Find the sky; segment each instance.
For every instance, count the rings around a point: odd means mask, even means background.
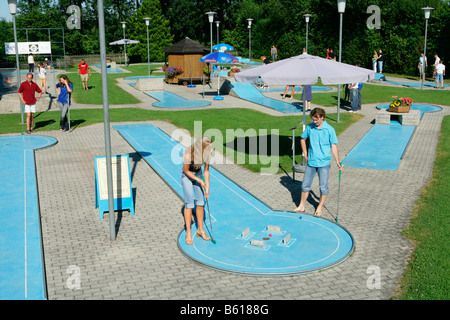
[[[9,11],[8,2],[7,0],[0,0],[0,18],[5,18],[7,22],[8,21],[12,21],[12,17]]]

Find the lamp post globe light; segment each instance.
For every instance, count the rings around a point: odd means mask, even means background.
[[[248,18],[247,21],[248,21],[249,37],[249,64],[251,60],[251,27],[253,19],[252,18]]]
[[[346,1],[347,0],[337,0],[338,13],[340,14],[340,18],[339,37],[339,62],[341,62],[342,54],[342,35],[343,15],[345,11]],[[340,122],[340,99],[341,87],[339,83],[338,85],[338,96],[337,117],[337,122]]]
[[[148,63],[148,74],[151,75],[150,59],[149,42],[149,26],[150,18],[146,17],[147,18],[144,18],[146,26],[147,32],[147,45]]]
[[[125,58],[125,62],[124,64],[126,68],[127,65],[127,58],[126,45],[125,34],[126,22],[121,22],[123,30],[124,44],[124,50]]]
[[[219,38],[219,26],[221,21],[217,21],[219,20],[215,21],[217,29],[217,44],[218,44],[220,43]]]
[[[305,49],[306,47],[306,52],[308,52],[308,26],[310,18],[313,15],[309,14],[304,14],[306,25],[306,44]]]
[[[424,50],[424,55],[421,73],[422,71],[421,80],[421,89],[423,89],[424,79],[425,77],[426,65],[425,61],[426,57],[426,52],[427,34],[428,20],[429,20],[431,12],[431,11],[435,9],[431,7],[425,7],[421,9],[425,11],[424,12],[426,22],[425,31]]]
[[[213,42],[212,37],[212,24],[214,21],[214,14],[215,16],[216,12],[211,11],[206,13],[208,15],[208,19],[210,24],[210,52],[212,53]]]
[[[16,69],[17,83],[18,89],[19,89],[21,81],[20,74],[20,66],[18,50],[17,32],[16,25],[15,16],[17,12],[17,0],[8,0],[8,4],[10,13],[12,16],[13,25],[14,33],[15,51],[16,61]],[[21,114],[21,122],[23,125],[24,121],[24,114],[23,109],[22,102],[19,98],[19,106]]]

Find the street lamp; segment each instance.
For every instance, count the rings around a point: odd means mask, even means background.
[[[219,38],[219,29],[220,21],[216,20],[218,21],[215,21],[217,29],[217,44],[218,44],[220,43]]]
[[[425,74],[425,70],[426,52],[427,34],[428,21],[430,17],[431,11],[432,10],[434,10],[434,8],[430,7],[426,7],[421,9],[424,10],[424,11],[426,23],[425,32],[424,53],[424,57],[422,67],[423,68],[422,73],[421,89],[423,89]]]
[[[249,18],[248,20],[247,18],[248,23],[249,35],[249,64],[251,60],[251,27],[253,19]]]
[[[113,181],[112,172],[111,148],[110,125],[109,108],[108,85],[106,59],[105,27],[104,20],[104,11],[103,0],[98,0],[97,3],[98,20],[99,26],[100,56],[100,60],[102,84],[102,98],[103,102],[104,124],[105,149],[106,157],[107,188],[108,192],[109,223],[110,229],[110,241],[116,241],[116,235],[115,223],[114,202]]]
[[[213,48],[212,42],[213,44],[212,35],[212,24],[214,21],[214,14],[215,16],[216,12],[211,11],[206,13],[208,15],[208,19],[210,24],[210,42],[211,40],[210,47],[210,51],[212,54],[212,46]]]
[[[123,29],[124,45],[125,62],[125,68],[127,65],[127,60],[126,43],[125,33],[126,23],[128,22],[121,22]]]
[[[149,26],[150,18],[146,17],[147,18],[144,18],[147,30],[147,44],[148,62],[148,74],[151,75],[150,59],[149,42]]]
[[[343,14],[345,11],[346,0],[337,0],[338,11],[340,15],[339,39],[339,62],[341,62],[342,52],[342,32],[343,18]],[[338,85],[338,96],[337,117],[337,122],[340,122],[340,98],[341,88],[339,83]]]
[[[310,18],[313,15],[309,14],[304,14],[306,25],[306,52],[308,52],[308,25]]]
[[[8,4],[10,12],[12,16],[13,25],[14,33],[15,48],[16,62],[16,69],[18,90],[20,86],[21,77],[20,79],[20,66],[18,50],[17,34],[15,16],[17,12],[17,0],[8,0]],[[21,122],[23,125],[24,121],[24,115],[22,103],[21,99],[19,99],[19,106],[21,114]]]

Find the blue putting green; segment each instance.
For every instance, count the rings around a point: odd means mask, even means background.
[[[107,69],[107,73],[123,73],[123,71],[117,68],[107,68],[106,71]],[[99,64],[95,64],[97,65],[92,65],[97,67],[100,68],[101,68],[101,65]]]
[[[165,108],[184,108],[201,107],[210,105],[211,103],[207,101],[193,100],[189,100],[184,98],[180,96],[167,91],[152,91],[143,93],[147,94],[160,102],[153,103],[153,106]]]
[[[350,152],[342,162],[344,166],[349,167],[371,169],[376,169],[393,171],[397,170],[401,162],[404,153],[415,130],[416,126],[403,126],[397,121],[392,120],[389,125],[385,124],[375,124]],[[412,110],[420,110],[422,118],[424,112],[432,112],[441,111],[441,107],[431,105],[413,104],[411,107]],[[377,106],[378,109],[386,109],[390,106],[387,104]]]
[[[0,162],[3,168],[0,177],[0,203],[2,203],[2,211],[0,215],[0,300],[41,300],[46,299],[46,288],[43,253],[40,224],[39,207],[34,156],[34,150],[50,146],[57,142],[55,138],[34,135],[30,136],[16,136],[0,137]]]
[[[259,276],[277,276],[299,274],[326,269],[344,261],[352,254],[354,246],[353,237],[345,228],[329,220],[306,214],[298,214],[291,212],[273,210],[269,207],[211,166],[210,173],[210,189],[209,206],[211,210],[211,227],[206,205],[204,226],[209,235],[214,237],[215,243],[193,237],[194,245],[185,245],[185,230],[181,231],[177,239],[180,250],[188,258],[204,266],[227,272]],[[184,148],[159,129],[150,124],[115,125],[114,127],[176,193],[182,200],[183,194],[180,180],[182,167],[181,158]],[[252,240],[263,240],[264,247],[251,245]],[[279,227],[279,230],[269,231],[269,225]],[[192,231],[194,236],[197,229],[194,225]],[[242,234],[248,227],[250,232]],[[290,240],[286,238],[289,234]]]

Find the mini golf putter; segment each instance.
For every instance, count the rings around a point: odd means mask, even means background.
[[[208,211],[208,215],[210,224],[211,232],[211,242],[214,244],[216,244],[216,240],[214,238],[212,226],[210,211],[208,199],[205,197],[206,202]],[[203,177],[202,175],[202,179],[205,184],[205,182],[204,175]],[[205,189],[204,191],[206,191]]]

